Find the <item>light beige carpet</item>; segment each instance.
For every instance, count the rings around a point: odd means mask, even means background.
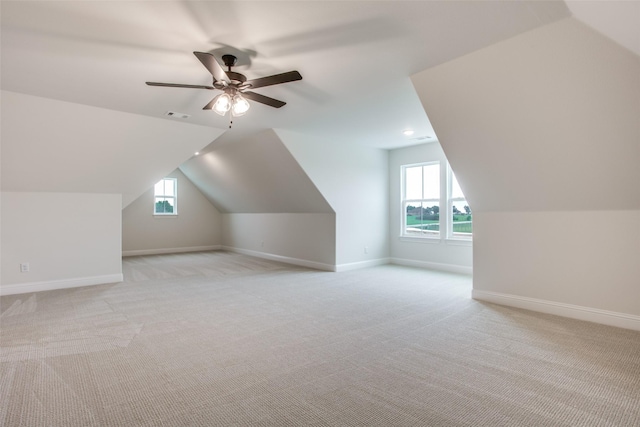
[[[640,333],[471,301],[471,278],[397,266],[384,266],[342,273],[318,272],[225,252],[126,258],[123,263],[125,283],[1,297],[1,343],[0,426],[620,426],[640,426]]]

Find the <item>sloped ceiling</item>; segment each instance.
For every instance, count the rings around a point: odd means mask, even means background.
[[[220,135],[222,131],[213,128],[70,103],[6,91],[2,91],[2,118],[1,137],[2,141],[1,174],[2,191],[41,192],[116,193],[123,194],[123,208],[164,176]]]
[[[275,109],[256,103],[247,115],[237,119],[231,132],[238,141],[245,138],[241,131],[253,133],[270,127],[314,134],[322,139],[389,149],[417,142],[402,135],[403,129],[414,128],[416,136],[435,135],[409,80],[410,75],[533,28],[570,15],[562,0],[540,1],[138,1],[1,1],[2,89],[163,119],[167,109],[192,115],[187,121],[225,131],[229,120],[201,108],[213,98],[213,91],[186,89],[147,87],[145,81],[210,84],[212,78],[191,52],[235,53],[240,59],[236,70],[254,78],[297,69],[305,79],[284,85],[260,88],[256,92],[288,102],[282,109]]]
[[[583,211],[640,209],[640,167],[640,57],[572,17],[534,30],[417,74],[412,79],[426,111],[433,123],[448,158],[474,211]]]
[[[273,130],[266,130],[246,137],[239,141],[234,139],[231,141],[224,135],[215,142],[215,148],[184,163],[180,169],[222,213],[332,213],[333,210]]]
[[[234,152],[224,144],[251,145],[258,135],[279,152],[280,147],[265,129],[284,129],[342,143],[390,149],[417,143],[401,134],[402,129],[413,128],[416,135],[437,138],[409,76],[573,15],[637,53],[638,2],[580,2],[546,1],[369,1],[359,2],[281,1],[80,2],[54,1],[0,1],[1,89],[15,93],[6,102],[3,96],[3,188],[24,191],[124,192],[125,204],[225,130],[224,138],[211,144],[205,151],[224,152],[238,170],[231,173],[236,179],[221,190],[213,189],[223,178],[204,157],[189,162],[182,168],[222,210],[238,212],[329,209],[314,195],[305,207],[292,202],[290,193],[282,196],[281,206],[274,206],[262,193],[280,194],[279,190],[262,186],[260,191],[249,190],[239,184],[262,185],[242,175],[259,163]],[[236,119],[233,128],[227,131],[228,120],[201,109],[214,95],[209,91],[144,86],[146,80],[210,85],[210,76],[192,54],[195,50],[211,52],[218,57],[229,52],[240,57],[237,70],[252,78],[298,69],[304,77],[303,81],[256,90],[289,103],[280,110],[254,104],[247,115]],[[471,67],[464,73],[458,69],[448,84],[499,84],[494,80],[483,82]],[[40,97],[37,103],[50,109],[12,102],[21,95]],[[163,115],[168,109],[192,115],[186,122],[178,122]],[[501,57],[495,59],[499,73],[512,64]],[[90,154],[85,151],[87,139],[101,141]],[[11,114],[20,115],[20,123],[4,128]],[[495,98],[490,85],[482,95],[487,103]],[[531,126],[531,134],[544,134],[546,130]],[[421,93],[422,103],[433,105],[439,98],[429,101]],[[461,118],[461,111],[450,110],[450,117]],[[240,203],[239,193],[254,199]],[[441,111],[454,100],[445,99]],[[68,119],[78,109],[76,121]],[[32,143],[21,146],[27,137]]]

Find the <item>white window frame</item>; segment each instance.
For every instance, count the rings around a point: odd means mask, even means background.
[[[442,216],[440,215],[442,208],[442,164],[438,161],[433,161],[429,162],[424,162],[413,164],[401,165],[401,208],[402,212],[401,219],[401,237],[410,239],[431,240],[440,240],[442,235]],[[431,165],[438,165],[440,174],[440,185],[439,198],[419,199],[406,199],[406,169],[417,167],[433,166]],[[407,214],[406,205],[409,203],[417,203],[421,204],[425,202],[431,202],[438,205],[439,209],[439,230],[436,232],[425,232],[420,235],[410,234],[406,233],[406,228]],[[422,182],[424,182],[424,178],[423,176]]]
[[[177,202],[178,196],[178,191],[177,178],[165,177],[155,184],[153,188],[154,189],[153,202],[153,216],[177,216],[178,212],[178,206]],[[174,209],[173,212],[156,212],[156,198],[161,197],[165,199],[172,199],[173,202],[172,205]],[[156,194],[155,188],[158,183],[162,182],[166,183],[165,184],[170,181],[172,183],[173,189],[173,195],[167,195],[166,193],[160,194]]]
[[[453,233],[453,201],[465,200],[468,204],[468,199],[464,198],[452,198],[452,186],[453,172],[449,164],[446,160],[430,161],[411,164],[401,165],[401,197],[400,206],[401,212],[400,239],[410,241],[414,241],[428,243],[445,243],[453,245],[461,245],[466,246],[472,244],[473,233]],[[426,201],[436,201],[436,199],[415,200],[411,199],[406,199],[406,169],[413,167],[434,165],[439,163],[440,169],[440,199],[438,200],[439,212],[439,233],[431,233],[422,235],[410,234],[406,233],[406,222],[407,218],[406,205],[411,202],[418,203]]]

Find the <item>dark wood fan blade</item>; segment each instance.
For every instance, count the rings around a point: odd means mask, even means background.
[[[242,92],[242,96],[248,99],[276,108],[280,108],[287,103],[273,98],[271,98],[254,92],[248,91],[244,91],[246,92]]]
[[[273,85],[285,83],[302,79],[302,77],[298,71],[291,71],[284,73],[270,76],[247,81],[246,84],[250,84],[252,89]]]
[[[207,69],[212,75],[215,81],[223,81],[229,83],[229,79],[225,71],[217,61],[213,55],[209,53],[199,52],[193,52],[194,54]]]
[[[196,85],[180,84],[168,83],[150,82],[146,82],[147,85],[151,86],[170,87],[187,88],[204,89],[213,90],[214,88],[215,87],[203,85]]]
[[[203,110],[212,110],[215,102],[216,98],[213,98],[204,108],[203,106]]]

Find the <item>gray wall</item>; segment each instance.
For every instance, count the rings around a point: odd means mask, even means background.
[[[6,91],[2,91],[1,163],[2,205],[1,228],[2,266],[0,293],[25,292],[121,281],[121,232],[122,208],[199,149],[207,145],[222,132],[216,129],[115,111]],[[23,262],[30,263],[30,273],[20,273],[18,265]]]
[[[271,213],[259,214],[253,213],[245,214],[238,214],[224,214],[222,222],[224,247],[243,253],[254,255],[313,268],[331,271],[335,269],[335,213]]]
[[[480,298],[640,329],[640,167],[640,58],[571,17],[526,33],[415,75],[412,79],[447,156],[474,210],[474,296]]]
[[[389,228],[390,232],[390,255],[394,263],[472,274],[472,241],[457,241],[442,239],[437,240],[409,239],[401,237],[402,228],[401,183],[401,166],[407,164],[435,161],[446,162],[446,157],[439,143],[435,142],[394,150],[389,152],[390,214]]]
[[[120,248],[121,244],[121,196],[117,194],[2,192],[0,229],[2,228],[0,294],[19,293],[122,281]],[[29,263],[30,272],[20,272],[20,263]]]
[[[217,210],[178,168],[166,177],[177,178],[178,198],[177,204],[178,210],[178,215],[164,216],[153,215],[154,197],[154,189],[150,188],[122,211],[122,245],[123,255],[132,255],[214,249],[219,248],[222,243],[221,231],[222,223],[221,215]]]
[[[347,145],[315,139],[311,136],[289,131],[276,130],[283,142],[334,210],[336,214],[336,270],[343,270],[388,262],[389,253],[389,191],[388,154],[386,150],[375,149],[354,145]]]
[[[328,270],[335,269],[336,250],[335,246],[336,224],[334,211],[303,169],[273,130],[265,130],[247,136],[241,140],[230,143],[224,137],[220,138],[202,155],[185,162],[180,168],[222,213],[222,244],[225,249],[301,265]]]

